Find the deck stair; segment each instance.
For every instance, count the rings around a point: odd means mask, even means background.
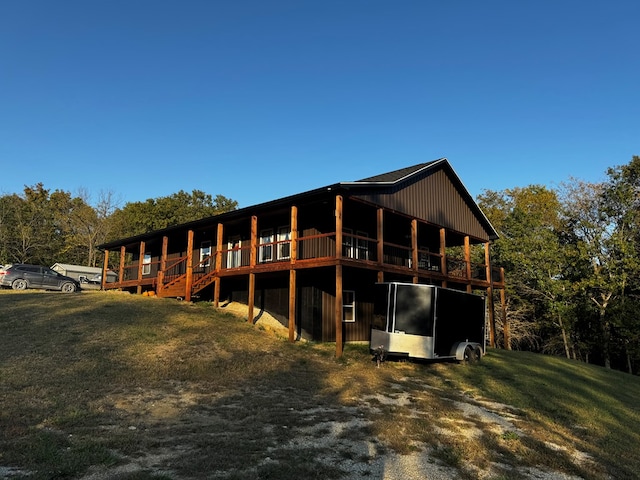
[[[165,284],[160,288],[158,290],[157,295],[160,297],[186,297],[186,275],[181,275],[170,282]]]
[[[182,274],[162,286],[157,292],[158,296],[163,298],[170,297],[168,298],[186,297],[186,274]],[[195,276],[193,278],[191,290],[191,295],[194,295],[214,283],[216,277],[212,271],[210,274]]]

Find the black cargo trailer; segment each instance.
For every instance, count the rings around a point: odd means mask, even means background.
[[[485,346],[485,297],[438,286],[392,282],[375,284],[376,292],[373,327],[371,333],[370,348],[374,350],[382,348],[389,355],[403,356],[425,359],[451,359],[475,361],[481,359]]]

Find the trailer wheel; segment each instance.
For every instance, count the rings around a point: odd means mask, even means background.
[[[473,364],[478,363],[479,359],[478,353],[474,347],[470,345],[467,345],[464,351],[464,360],[466,363]]]
[[[482,349],[480,346],[476,346],[474,350],[477,358],[477,361],[479,361],[482,359],[483,353]]]

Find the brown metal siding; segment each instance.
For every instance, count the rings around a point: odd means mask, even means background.
[[[322,342],[335,342],[336,337],[335,332],[335,296],[323,291],[322,294]]]
[[[301,230],[298,246],[298,258],[302,260],[314,258],[321,258],[335,255],[335,238],[331,237],[324,237],[305,239],[305,237],[320,235],[321,233],[318,229],[312,228]]]
[[[344,342],[357,341],[368,341],[370,338],[370,327],[373,316],[373,304],[364,302],[358,300],[358,292],[356,292],[356,321],[352,323],[343,323],[344,333]]]
[[[408,184],[401,184],[396,187],[385,190],[373,190],[367,193],[353,195],[355,197],[408,215],[485,241],[489,241],[489,234],[444,170],[436,170]]]

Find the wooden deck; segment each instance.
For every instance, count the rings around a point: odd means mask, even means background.
[[[126,265],[121,268],[122,280],[104,285],[109,289],[154,290],[158,296],[189,298],[215,283],[217,279],[240,276],[314,268],[343,266],[377,271],[382,278],[387,274],[409,277],[418,284],[427,281],[442,284],[467,285],[472,288],[485,289],[491,287],[504,288],[504,272],[499,268],[474,263],[469,259],[450,258],[443,255],[383,242],[379,249],[371,239],[352,235],[343,237],[343,250],[336,255],[335,233],[300,238],[283,242],[276,242],[233,249],[220,249],[196,263],[188,256],[181,257],[170,262],[160,261],[145,265],[151,271],[157,271],[157,275],[145,275],[138,264]],[[258,250],[271,247],[274,251],[285,242],[290,250],[288,258],[272,258],[268,261],[259,262]],[[318,252],[326,254],[322,256],[312,256]],[[304,248],[313,242],[313,248]]]

